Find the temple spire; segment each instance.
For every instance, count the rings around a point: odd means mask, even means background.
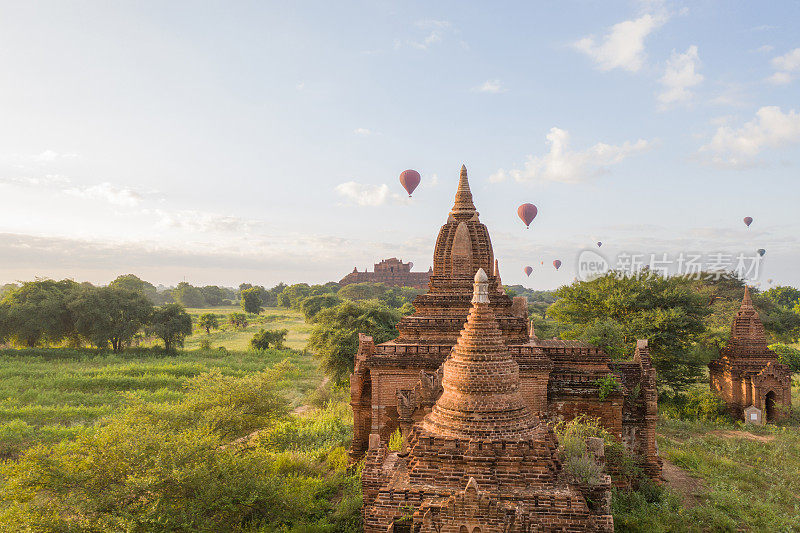
[[[741,305],[741,309],[747,308],[751,308],[754,306],[753,305],[749,291],[749,288],[746,284],[745,287],[744,296]]]
[[[455,201],[451,213],[456,219],[463,220],[468,220],[477,214],[473,201],[467,175],[467,168],[462,164],[458,186],[455,197]]]

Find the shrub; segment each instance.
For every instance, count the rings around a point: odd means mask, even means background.
[[[610,395],[619,390],[622,387],[616,377],[612,374],[609,374],[595,381],[595,385],[597,385],[599,389],[598,396],[601,401],[605,401]]]
[[[792,373],[800,372],[800,350],[782,343],[776,343],[769,346],[769,348],[777,354],[780,362],[787,365]]]
[[[715,422],[722,422],[729,421],[724,401],[714,394],[707,386],[697,385],[686,392],[663,398],[659,403],[659,410],[663,417],[676,419]]]
[[[401,451],[403,443],[403,437],[399,428],[394,431],[390,437],[388,445],[388,449],[391,451]]]
[[[279,349],[283,348],[283,344],[288,333],[288,329],[276,330],[268,330],[262,329],[254,335],[250,342],[252,347],[257,350],[266,350],[270,348],[270,345],[275,348]]]

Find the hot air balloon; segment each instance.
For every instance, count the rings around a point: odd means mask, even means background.
[[[541,261],[541,265],[543,265],[543,261]]]
[[[752,224],[753,220],[753,218],[749,216],[746,217],[745,216],[743,220],[745,224],[748,227]]]
[[[773,279],[769,278],[771,279],[768,279],[768,283],[771,284],[773,283]]]
[[[603,243],[600,241],[599,241],[595,244],[597,244],[598,248],[602,246]]]
[[[415,188],[419,185],[421,177],[419,173],[414,170],[409,169],[404,171],[400,174],[399,178],[401,185],[405,188],[410,198]]]
[[[557,270],[559,269],[562,263],[561,260],[556,259],[556,260],[553,261],[553,265],[556,269]]]
[[[524,269],[524,271],[528,277],[530,276],[533,270],[531,266],[526,266]]]
[[[525,224],[527,228],[537,215],[538,211],[537,207],[534,204],[526,203],[519,206],[517,211],[518,215],[522,220]]]
[[[762,258],[765,255],[766,251],[766,250],[762,248],[757,250],[757,252]]]

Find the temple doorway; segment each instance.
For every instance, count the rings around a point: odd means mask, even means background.
[[[773,391],[771,391],[766,394],[765,400],[765,404],[766,422],[773,422],[775,419],[776,397],[776,393]]]

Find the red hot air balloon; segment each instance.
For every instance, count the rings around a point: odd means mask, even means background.
[[[524,269],[524,271],[528,277],[530,276],[533,270],[531,266],[526,266]]]
[[[556,269],[557,270],[559,269],[562,263],[561,260],[556,259],[556,260],[553,261],[553,265]]]
[[[526,203],[519,206],[517,212],[519,216],[528,228],[538,213],[538,209],[534,204]]]
[[[421,179],[420,174],[414,170],[409,169],[404,171],[400,174],[399,179],[401,184],[405,189],[410,197],[415,189],[419,184]]]
[[[748,227],[752,224],[753,220],[753,218],[749,216],[743,218],[743,220],[747,227]]]

